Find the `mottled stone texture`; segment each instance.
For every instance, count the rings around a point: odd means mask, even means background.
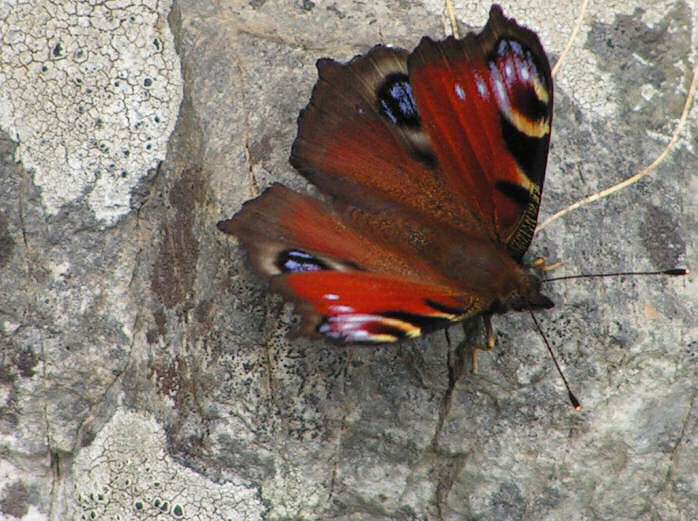
[[[442,2],[224,0],[65,2],[43,0],[31,8],[0,2],[3,28],[0,55],[0,411],[0,517],[26,519],[434,520],[681,520],[698,519],[698,326],[698,284],[695,278],[625,278],[551,283],[547,292],[558,305],[538,317],[586,409],[574,413],[538,334],[525,314],[496,318],[498,348],[480,356],[480,374],[471,375],[462,362],[466,345],[478,342],[479,324],[453,330],[387,348],[339,348],[285,337],[293,317],[251,272],[234,240],[222,235],[214,225],[274,180],[303,191],[309,188],[287,163],[297,117],[316,79],[315,59],[327,56],[345,60],[380,42],[412,48],[423,34],[444,35]],[[592,7],[556,82],[554,134],[542,211],[544,217],[590,193],[619,181],[651,162],[668,141],[685,98],[698,40],[698,8],[684,1],[622,1]],[[678,147],[652,178],[553,224],[536,238],[529,254],[566,263],[555,274],[698,266],[697,109]],[[503,6],[520,21],[538,30],[553,60],[559,55],[572,29],[580,2],[527,1]],[[489,6],[485,1],[455,2],[464,29],[483,25]]]

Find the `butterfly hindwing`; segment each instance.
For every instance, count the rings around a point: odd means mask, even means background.
[[[446,286],[433,285],[392,275],[363,272],[350,273],[327,270],[308,273],[295,273],[278,277],[272,280],[272,288],[296,302],[303,321],[301,332],[309,336],[322,335],[333,341],[357,343],[383,343],[394,342],[402,338],[413,338],[478,313],[482,310],[478,299],[472,295],[466,295]]]

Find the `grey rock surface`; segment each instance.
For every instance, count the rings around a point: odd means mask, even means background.
[[[299,110],[307,103],[320,56],[346,60],[380,42],[412,48],[423,35],[444,36],[443,2],[217,0],[68,2],[0,2],[0,424],[0,519],[427,520],[689,520],[698,518],[698,283],[694,275],[676,279],[644,277],[558,282],[547,291],[558,306],[538,316],[585,408],[579,414],[566,405],[564,389],[528,316],[513,314],[495,318],[498,346],[481,356],[478,375],[461,363],[464,346],[479,342],[479,323],[390,347],[344,348],[285,337],[293,315],[251,272],[234,240],[220,234],[214,225],[275,180],[302,191],[311,190],[287,163]],[[621,180],[649,164],[668,142],[685,99],[698,44],[698,7],[686,1],[620,0],[590,8],[568,59],[557,76],[554,133],[541,217]],[[613,197],[574,212],[538,235],[528,255],[566,263],[557,274],[698,267],[698,110],[694,107],[677,149],[653,176]],[[504,3],[505,12],[538,31],[554,62],[574,27],[579,1]],[[486,1],[455,2],[464,29],[483,26],[490,5]]]

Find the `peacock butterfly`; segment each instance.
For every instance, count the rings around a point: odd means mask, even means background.
[[[491,314],[553,307],[553,302],[541,293],[541,282],[521,261],[532,240],[541,199],[552,123],[553,87],[549,62],[536,33],[505,17],[500,6],[493,5],[483,31],[457,39],[452,36],[437,42],[425,36],[413,51],[379,45],[343,65],[327,58],[317,61],[319,78],[307,107],[301,112],[289,162],[329,199],[325,202],[275,184],[255,199],[247,202],[233,218],[219,222],[217,228],[238,238],[258,272],[271,280],[271,288],[293,301],[302,318],[300,333],[348,343],[385,343],[416,336],[480,314],[488,326]]]

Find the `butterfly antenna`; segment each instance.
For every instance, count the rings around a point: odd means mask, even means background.
[[[530,315],[550,354],[557,370],[566,388],[570,402],[576,411],[581,411],[582,407],[579,401],[572,391],[566,378],[559,364],[552,348],[540,325],[533,312],[529,310]]]
[[[590,274],[581,274],[564,276],[545,279],[540,282],[548,282],[564,280],[587,278],[592,278],[615,277],[622,276],[645,275],[657,275],[680,276],[688,275],[690,273],[688,269],[682,268],[677,268],[673,269],[656,271],[621,272],[612,273]]]

